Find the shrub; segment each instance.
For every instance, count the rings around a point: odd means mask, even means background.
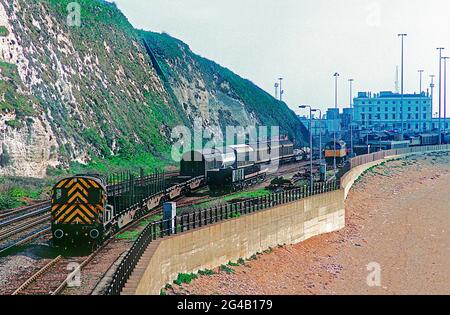
[[[176,284],[181,286],[184,283],[188,284],[192,282],[192,280],[197,279],[197,275],[193,274],[194,273],[188,274],[179,273],[177,279],[173,282]]]
[[[220,268],[220,270],[226,272],[228,274],[234,273],[235,271],[231,268],[229,268],[229,267],[225,265],[221,265]]]

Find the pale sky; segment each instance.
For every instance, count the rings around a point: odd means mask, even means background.
[[[164,31],[188,44],[195,53],[212,60],[248,79],[273,95],[275,79],[280,76],[284,77],[285,102],[298,113],[297,104],[308,104],[323,109],[334,106],[334,73],[339,71],[339,107],[347,107],[349,103],[349,78],[355,79],[354,91],[375,91],[394,90],[396,64],[400,65],[400,40],[397,33],[409,33],[405,40],[405,93],[419,91],[419,69],[425,70],[423,85],[428,87],[430,83],[429,74],[438,75],[438,56],[437,47],[447,47],[448,51],[443,53],[450,55],[450,1],[445,0],[224,0],[115,0],[117,4],[135,27],[158,32]]]

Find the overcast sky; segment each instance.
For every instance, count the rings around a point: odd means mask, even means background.
[[[339,107],[346,107],[349,103],[349,78],[355,78],[355,91],[367,91],[394,90],[396,64],[400,64],[400,40],[397,33],[408,33],[405,42],[405,92],[419,91],[419,69],[425,70],[424,85],[429,86],[429,74],[438,74],[438,54],[435,47],[447,47],[450,56],[450,1],[445,0],[226,0],[115,0],[117,4],[135,27],[158,32],[164,31],[186,42],[195,53],[215,61],[253,82],[270,93],[274,95],[274,81],[280,76],[284,77],[285,100],[294,111],[299,104],[308,104],[325,109],[334,105],[334,73],[339,71]]]

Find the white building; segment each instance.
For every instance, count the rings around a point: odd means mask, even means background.
[[[401,108],[401,94],[394,93],[389,91],[376,94],[363,92],[359,92],[357,97],[354,100],[354,122],[358,125],[360,129],[387,130],[401,130],[402,113]],[[410,131],[426,131],[432,129],[432,103],[430,94],[423,92],[420,94],[403,94],[403,129],[405,132]]]

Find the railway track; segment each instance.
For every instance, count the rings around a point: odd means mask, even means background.
[[[50,232],[50,208],[51,210],[50,202],[44,202],[35,205],[11,211],[2,215],[3,219],[0,223],[0,256],[5,254],[17,247],[25,244]]]
[[[160,206],[158,209],[151,211],[129,226],[121,230],[111,237],[100,247],[87,257],[76,257],[66,258],[60,255],[46,264],[20,285],[11,295],[57,295],[62,293],[69,285],[72,280],[74,280],[89,263],[106,248],[109,243],[118,235],[139,225],[142,221],[159,214],[163,211]]]

